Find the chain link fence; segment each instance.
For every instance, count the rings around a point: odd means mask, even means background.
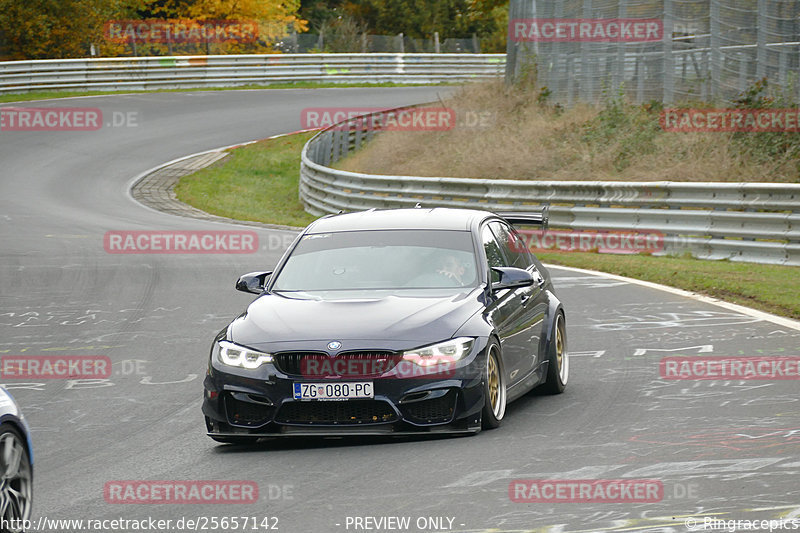
[[[694,101],[730,102],[758,80],[766,78],[770,86],[780,92],[790,101],[800,100],[798,69],[800,65],[800,0],[664,0],[660,1],[622,0],[511,0],[506,79],[516,81],[533,78],[540,87],[546,87],[553,100],[569,106],[578,101],[595,103],[606,95],[622,93],[634,102],[660,101],[667,104]],[[594,24],[601,20],[621,21],[631,19],[659,20],[662,30],[659,40],[639,40],[586,33],[553,32],[554,24],[559,21],[565,22],[567,30],[583,21]],[[528,21],[521,34],[515,34],[515,21]]]

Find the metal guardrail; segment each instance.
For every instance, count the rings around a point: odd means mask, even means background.
[[[465,207],[498,211],[518,211],[550,205],[550,227],[577,230],[612,230],[658,232],[663,234],[664,249],[661,254],[690,254],[698,258],[794,265],[800,265],[800,185],[760,183],[617,182],[581,181],[529,181],[374,175],[336,170],[328,166],[353,151],[360,149],[376,132],[365,128],[374,121],[351,119],[320,132],[307,143],[302,152],[299,193],[307,211],[316,215],[373,208],[411,207],[419,202],[427,206]]]
[[[300,81],[350,83],[372,82],[419,83],[460,82],[478,79],[502,77],[505,67],[505,54],[269,54],[265,55],[232,55],[46,60],[0,62],[0,94],[41,90],[133,90],[218,87]]]

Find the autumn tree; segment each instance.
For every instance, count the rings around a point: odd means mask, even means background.
[[[233,19],[258,22],[258,42],[224,44],[215,48],[214,52],[258,52],[269,51],[271,42],[283,36],[291,29],[302,31],[306,29],[305,23],[297,15],[301,0],[23,0],[0,0],[0,34],[3,38],[6,59],[34,59],[84,57],[89,56],[93,44],[100,55],[112,56],[131,52],[127,45],[108,41],[103,32],[108,22],[130,19],[188,19],[200,21]],[[151,53],[173,53],[169,45],[155,44],[137,48],[139,55]],[[191,53],[203,53],[202,49],[195,47]]]
[[[138,11],[140,18],[177,19],[189,19],[198,21],[237,20],[257,21],[259,25],[259,40],[262,46],[267,46],[273,41],[284,37],[288,31],[303,31],[307,29],[306,22],[298,16],[301,0],[144,0],[144,5]]]
[[[126,0],[0,0],[0,35],[4,36],[5,52],[9,59],[36,59],[82,57],[89,56],[92,42],[98,42],[102,40],[103,25],[107,20],[127,16],[133,11]]]

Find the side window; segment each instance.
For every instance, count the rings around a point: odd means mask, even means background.
[[[485,226],[482,231],[481,237],[489,267],[500,267],[509,266],[494,235],[487,225]],[[493,283],[499,281],[499,274],[491,270],[491,279]]]
[[[522,237],[514,230],[499,222],[493,222],[489,224],[510,264],[509,266],[525,269],[531,266],[532,262],[529,252]]]

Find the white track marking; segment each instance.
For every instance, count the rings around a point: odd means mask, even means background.
[[[549,264],[544,265],[549,269],[558,269],[587,274],[625,282],[654,289],[714,305],[755,318],[800,331],[800,321],[782,317],[740,305],[728,302],[700,294],[659,284],[592,270]]]

